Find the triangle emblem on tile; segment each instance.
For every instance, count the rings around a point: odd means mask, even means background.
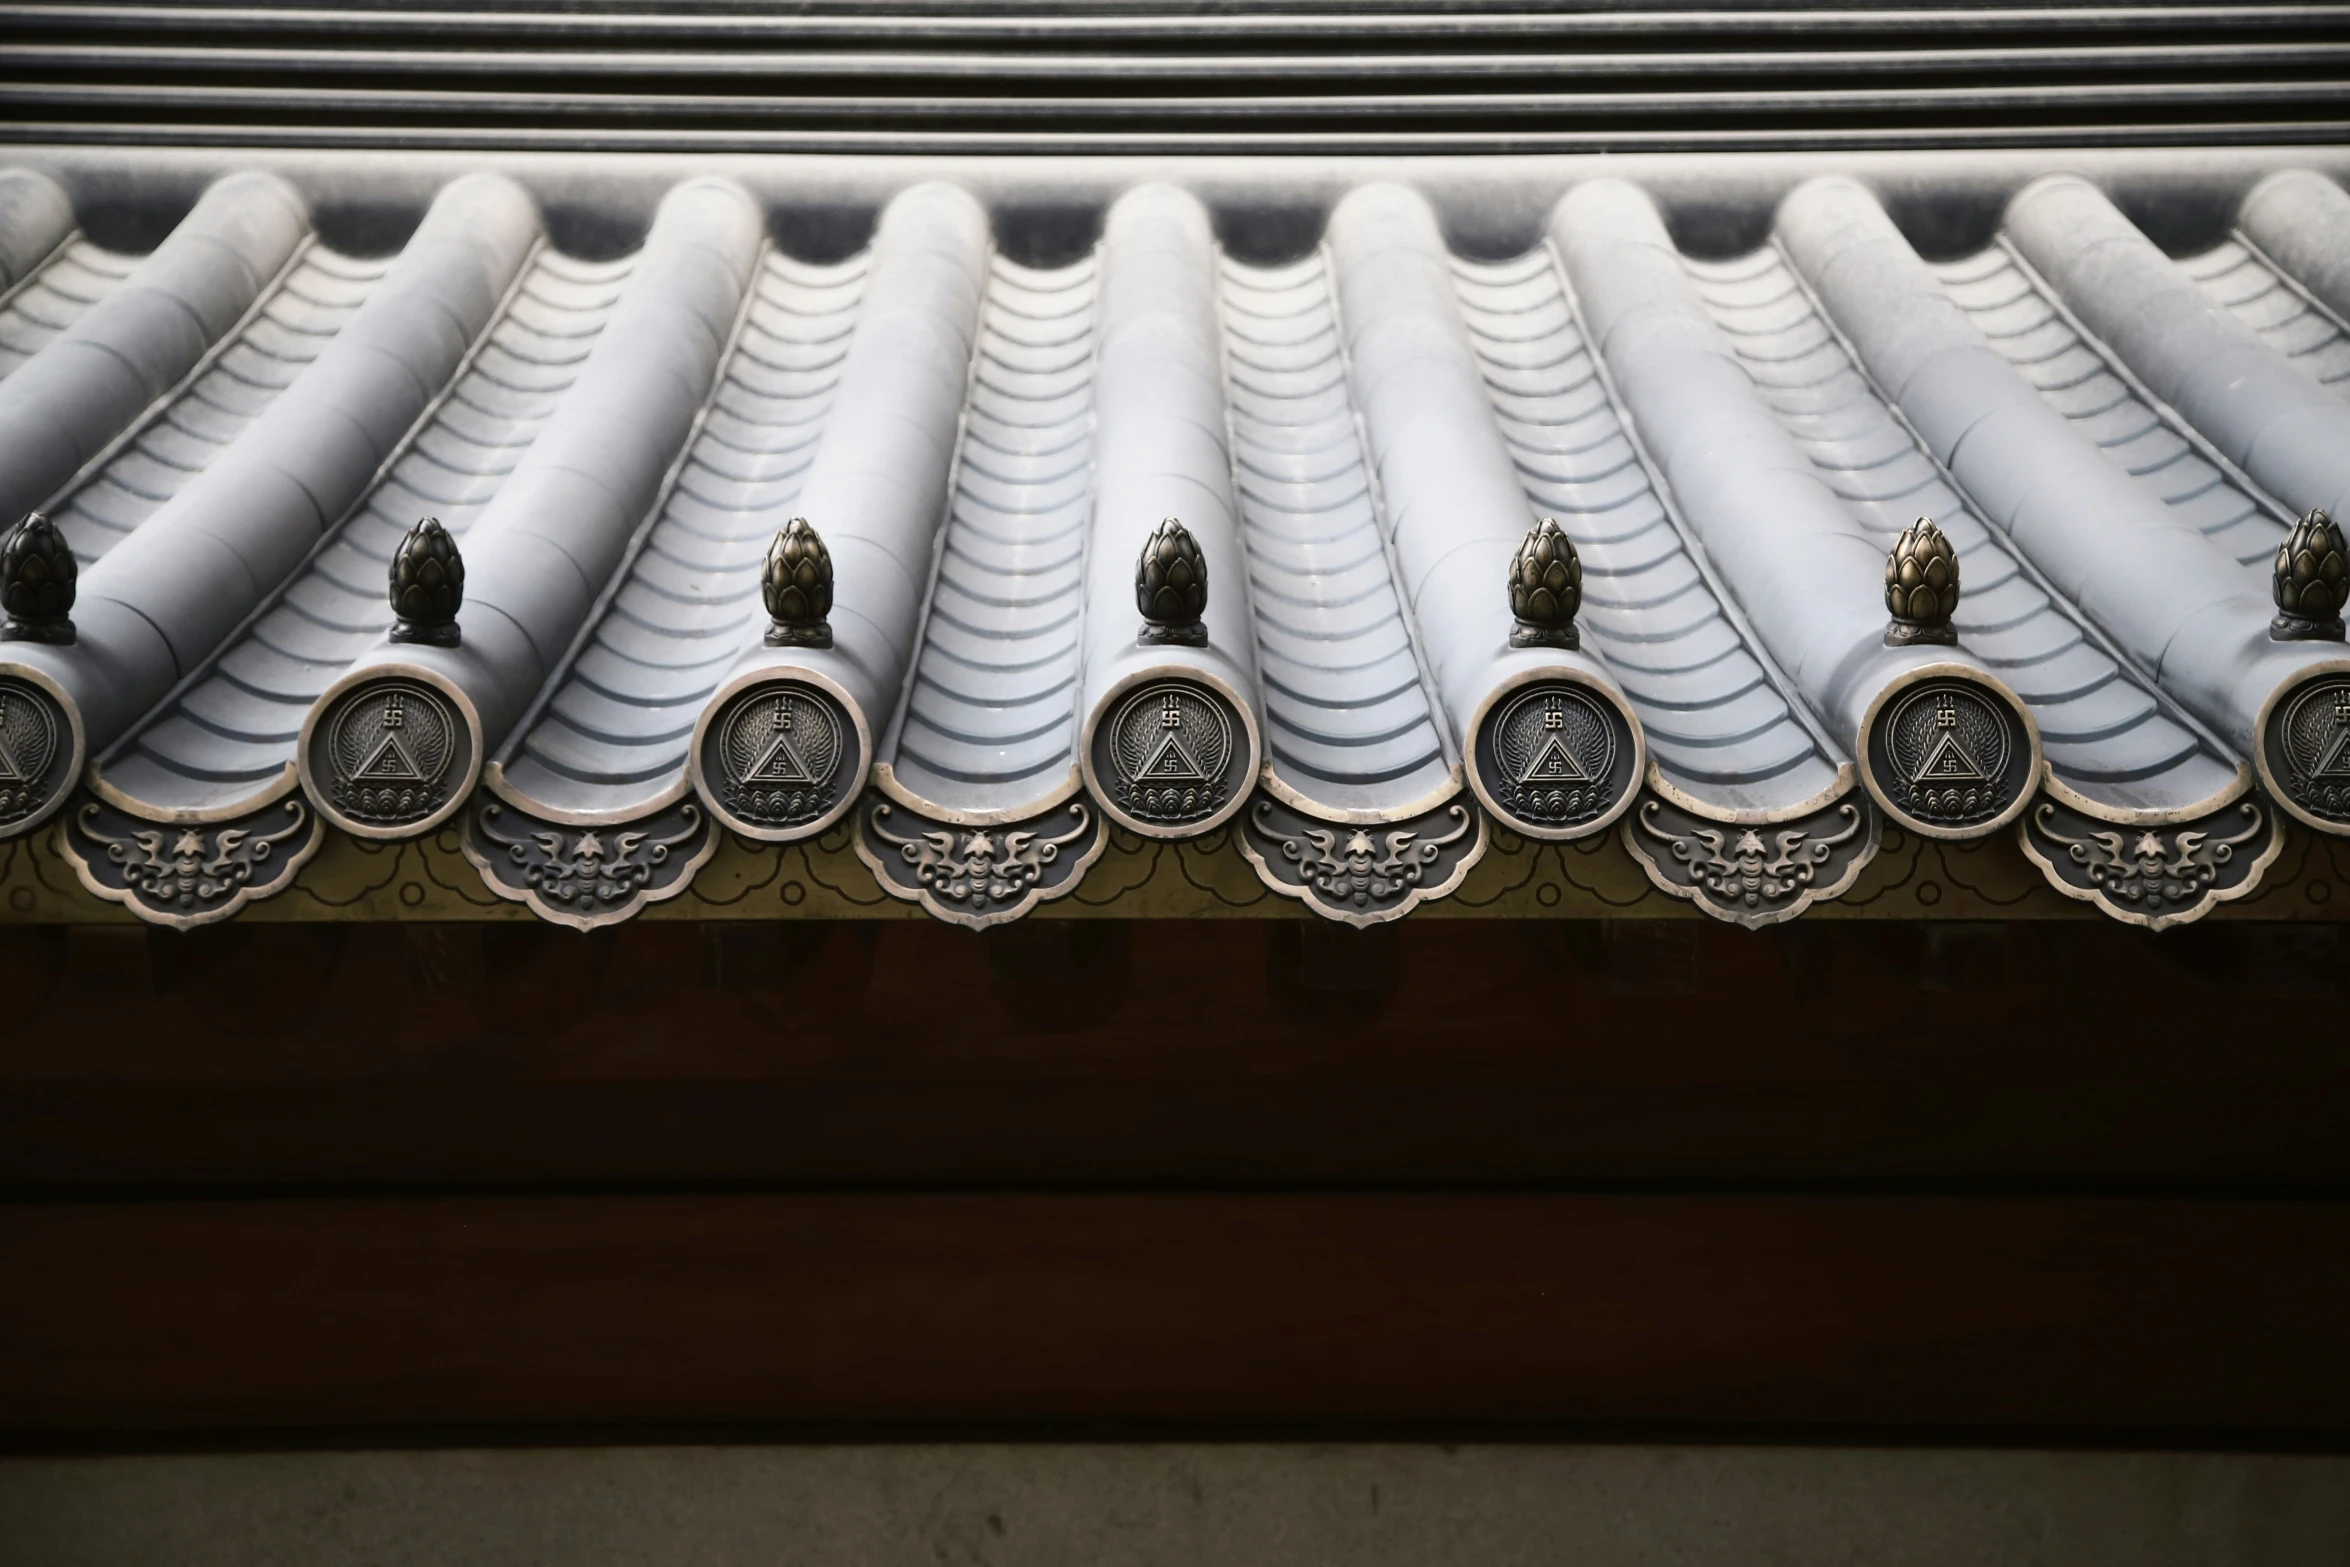
[[[2311,776],[2315,779],[2335,780],[2350,779],[2350,724],[2338,723],[2328,743],[2325,754]]]
[[[1207,776],[1193,757],[1182,745],[1179,731],[1171,730],[1166,733],[1137,776],[1138,781],[1161,782],[1207,782]]]
[[[1575,758],[1559,736],[1551,735],[1517,780],[1521,785],[1548,782],[1589,783],[1595,781],[1586,767]]]
[[[816,781],[804,761],[790,744],[788,731],[779,728],[765,751],[746,776],[746,783],[784,783],[813,785]]]
[[[355,781],[370,782],[424,782],[424,776],[395,732],[385,735],[375,751],[353,776]]]
[[[1988,782],[1990,777],[1966,752],[1952,733],[1943,732],[1914,777],[1916,782]]]

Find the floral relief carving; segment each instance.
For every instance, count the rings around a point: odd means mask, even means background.
[[[1425,899],[1451,893],[1488,845],[1481,811],[1461,796],[1406,820],[1357,824],[1327,822],[1307,815],[1261,792],[1243,819],[1242,848],[1262,879],[1276,891],[1303,898],[1315,911],[1349,923],[1367,924],[1400,916]]]
[[[2249,890],[2278,846],[2271,814],[2257,800],[2244,799],[2218,813],[2183,824],[2140,827],[2110,826],[2087,819],[2044,799],[2031,810],[2026,845],[2063,890],[2098,899],[2123,917],[2160,927],[2197,918],[2219,899]]]
[[[1774,923],[1800,913],[1815,900],[1842,892],[1877,850],[1874,816],[1863,802],[1850,796],[1801,818],[1785,822],[1749,825],[1709,821],[1653,795],[1642,800],[1623,830],[1623,840],[1661,889],[1692,900],[1715,917],[1750,926]]]
[[[884,800],[871,807],[869,825],[874,836],[894,848],[918,887],[949,903],[970,908],[1014,903],[1037,888],[1064,848],[1084,837],[1092,826],[1092,812],[1081,802],[1070,805],[1065,813],[1074,824],[1053,837],[1028,827],[988,830],[921,829],[909,837],[889,830],[896,809]]]
[[[703,813],[691,802],[678,807],[676,830],[658,836],[649,825],[572,829],[531,821],[519,835],[504,830],[505,806],[489,800],[475,814],[481,837],[500,848],[511,878],[549,903],[569,911],[621,906],[649,890],[676,850],[703,832]]]
[[[251,897],[284,885],[317,842],[317,821],[307,804],[298,798],[226,823],[195,824],[142,823],[96,801],[85,801],[74,814],[67,842],[92,886],[152,919],[174,924],[198,923],[227,916]]]
[[[1081,796],[1013,821],[979,824],[934,819],[874,792],[858,810],[855,849],[886,893],[919,904],[933,916],[952,923],[980,929],[1022,917],[1042,901],[1070,894],[1108,845],[1105,820],[1090,799]]]

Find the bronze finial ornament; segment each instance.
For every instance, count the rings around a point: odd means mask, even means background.
[[[1952,621],[1960,597],[1960,571],[1957,553],[1932,518],[1920,517],[1900,535],[1887,559],[1885,579],[1885,601],[1892,618],[1883,638],[1887,647],[1925,645],[1955,645],[1959,639]]]
[[[2280,641],[2345,640],[2344,603],[2350,595],[2350,553],[2346,553],[2343,531],[2323,510],[2311,510],[2298,521],[2277,553],[2272,586],[2279,612],[2272,622],[2271,637]]]
[[[0,546],[0,610],[5,612],[5,622],[0,624],[0,640],[32,641],[56,645],[73,644],[77,637],[69,614],[75,602],[78,567],[74,555],[56,525],[40,512],[29,512],[19,522]]]
[[[1177,518],[1168,517],[1159,524],[1144,545],[1137,563],[1136,592],[1138,607],[1146,622],[1138,636],[1141,643],[1155,645],[1206,646],[1209,637],[1201,618],[1207,603],[1207,575],[1204,557],[1195,539]]]
[[[1509,639],[1511,647],[1579,649],[1580,639],[1575,619],[1579,611],[1582,587],[1582,569],[1576,548],[1555,519],[1545,517],[1530,530],[1512,558],[1509,579],[1509,604],[1517,621]]]
[[[461,640],[457,617],[463,601],[465,569],[455,541],[437,518],[425,517],[406,534],[393,555],[389,569],[389,597],[397,619],[390,633],[391,642],[456,648]]]
[[[834,574],[829,552],[820,536],[804,518],[794,516],[778,531],[767,550],[761,581],[764,603],[772,621],[764,642],[775,647],[829,648],[834,644],[827,618],[833,601]]]

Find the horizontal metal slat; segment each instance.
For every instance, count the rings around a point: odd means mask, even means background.
[[[1161,5],[1122,11],[1105,7],[941,8],[923,12],[899,5],[885,14],[861,6],[763,15],[617,9],[601,12],[506,7],[498,10],[427,7],[389,9],[247,6],[0,5],[0,27],[127,32],[229,32],[247,37],[258,30],[343,35],[531,35],[560,38],[710,41],[814,36],[892,40],[1172,39],[1182,41],[1369,34],[1412,40],[1447,37],[1605,37],[1644,33],[1670,39],[1702,34],[1969,36],[1997,30],[2039,33],[2141,31],[2150,27],[2196,31],[2339,26],[2340,11],[2325,5],[1958,6],[1926,9],[1781,6],[1587,9],[1449,8],[1421,3],[1394,10],[1355,4],[1312,9],[1295,1],[1270,13]]]
[[[1298,78],[1430,81],[1450,78],[1758,75],[1977,74],[2021,72],[2278,70],[2338,67],[2350,62],[2350,42],[2082,49],[1666,52],[1416,55],[1120,55],[801,51],[624,53],[541,50],[192,47],[166,45],[0,44],[0,66],[19,71],[385,75],[425,74],[707,78],[885,77],[951,80],[1210,80]]]
[[[815,96],[762,97],[668,93],[562,93],[54,83],[0,84],[0,105],[234,111],[269,116],[290,112],[440,116],[463,119],[530,117],[632,121],[674,116],[751,121],[806,120],[829,124],[951,120],[1003,122],[1203,120],[1356,119],[1387,116],[1522,119],[1685,115],[1708,118],[1798,110],[1810,113],[1964,113],[2229,104],[2244,92],[2233,83],[2157,83],[1913,89],[1377,95],[1252,95],[1248,97],[947,97]],[[2270,104],[2339,103],[2350,95],[2350,80],[2314,79],[2261,83],[2261,97]]]
[[[807,0],[786,14],[751,14],[689,0],[663,10],[513,0],[490,12],[412,1],[379,7],[0,4],[0,139],[111,142],[179,135],[200,141],[382,146],[763,147],[985,151],[1526,151],[1635,147],[1970,146],[2322,140],[2350,89],[2350,8],[2322,5],[1981,5],[1917,11],[1851,6],[1446,4],[1443,0],[1295,0],[1268,14],[1238,6],[1038,0],[1010,14],[954,0],[889,7]]]
[[[2325,144],[2350,140],[2350,118],[2249,118],[2181,123],[2171,120],[1985,126],[1688,128],[1641,130],[1594,127],[1565,131],[1320,131],[1282,132],[1132,129],[1109,132],[896,129],[865,131],[819,129],[498,126],[408,126],[35,120],[0,123],[0,143],[430,149],[691,152],[930,152],[950,154],[1287,153],[1320,155],[1639,151],[2084,147]]]

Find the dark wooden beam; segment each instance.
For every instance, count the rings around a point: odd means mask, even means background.
[[[648,1197],[10,1206],[0,1209],[0,1425],[18,1439],[176,1432],[762,1422],[1534,1422],[1629,1426],[2008,1430],[2040,1437],[2120,1429],[2340,1437],[2350,1419],[2350,1204],[1695,1196],[975,1195]]]
[[[2350,1194],[2350,1061],[2336,1023],[2350,966],[2335,928],[2200,927],[2155,938],[2114,925],[1800,926],[1760,936],[1709,924],[1418,922],[1368,936],[1296,922],[1021,925],[984,939],[937,926],[637,927],[589,940],[545,927],[435,929],[228,926],[192,937],[97,931],[0,952],[0,1196],[749,1185],[1518,1185],[1619,1182]]]

